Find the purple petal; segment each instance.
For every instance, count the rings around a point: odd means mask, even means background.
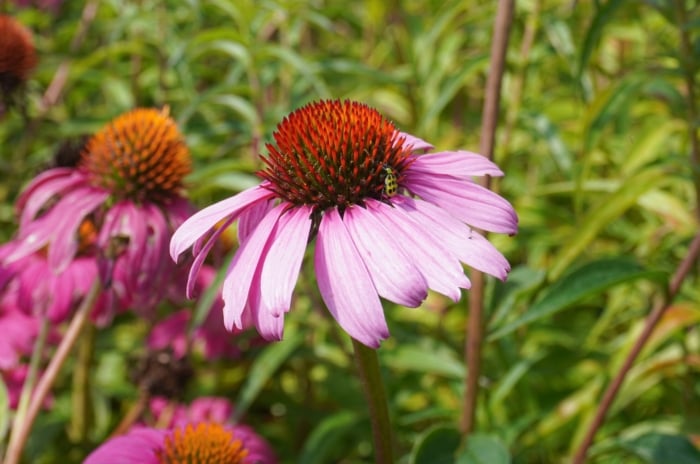
[[[315,265],[320,293],[329,310],[338,323],[349,335],[371,348],[378,348],[381,341],[389,336],[382,306],[368,271],[336,209],[330,209],[325,212],[320,223],[315,251]]]
[[[118,436],[110,439],[104,443],[90,454],[83,462],[83,464],[157,464],[161,461],[157,457],[155,451],[163,447],[165,437],[169,432],[165,430],[142,427],[132,428],[126,435]]]
[[[467,151],[447,151],[414,156],[406,172],[416,171],[416,174],[431,176],[441,175],[469,179],[473,176],[482,176],[486,175],[495,176],[503,176],[503,172],[492,162],[487,158],[479,154]]]
[[[272,198],[275,194],[259,185],[245,190],[234,196],[221,201],[203,209],[196,213],[185,221],[174,233],[170,245],[170,254],[174,261],[177,261],[178,256],[192,245],[197,239],[203,235],[218,223],[222,219],[230,217],[236,217],[244,210],[254,203]]]
[[[401,247],[397,245],[395,235],[376,219],[371,211],[361,207],[353,207],[346,210],[343,220],[371,276],[379,295],[393,302],[410,307],[418,307],[427,296],[428,284],[424,277]]]
[[[433,225],[432,231],[440,237],[440,241],[457,256],[459,260],[476,269],[504,280],[510,270],[510,265],[503,255],[486,239],[444,210],[434,204],[420,200],[405,197],[396,199],[395,204],[405,210],[417,215],[420,222]]]
[[[196,246],[195,258],[190,268],[188,275],[188,280],[186,290],[186,294],[187,298],[193,298],[195,285],[197,281],[197,277],[202,266],[209,252],[217,242],[219,238],[235,219],[235,217],[230,217],[208,237],[206,244],[201,248]]]
[[[436,204],[471,226],[493,232],[512,234],[517,232],[518,218],[511,204],[506,200],[495,193],[483,187],[472,182],[439,176],[431,176],[409,171],[404,184],[410,191],[425,200]]]
[[[266,246],[273,232],[281,213],[289,206],[283,202],[270,211],[262,220],[257,227],[251,234],[247,241],[241,244],[234,257],[225,278],[222,291],[224,302],[224,324],[229,331],[234,327],[241,329],[242,325],[241,317],[247,301],[254,275],[261,264]]]
[[[86,177],[82,172],[74,169],[66,168],[56,168],[47,170],[35,177],[25,190],[22,192],[17,201],[17,209],[21,211],[20,227],[24,227],[30,221],[34,219],[41,209],[45,207],[47,202],[54,196],[59,195],[76,185],[86,183]]]
[[[404,137],[404,146],[411,149],[412,152],[415,152],[427,150],[431,150],[435,147],[429,143],[417,137],[407,133],[398,131],[399,137]]]
[[[238,231],[239,243],[244,242],[259,223],[262,218],[274,207],[274,201],[261,201],[256,203],[240,214],[238,225]]]
[[[312,209],[307,206],[302,206],[290,210],[280,216],[277,226],[275,236],[273,237],[262,268],[261,279],[261,307],[275,317],[289,311],[291,303],[293,289],[296,284],[304,255],[311,226],[310,214]]]
[[[261,267],[258,268],[252,282],[247,305],[246,311],[248,311],[259,334],[267,341],[278,341],[282,339],[284,326],[284,312],[275,316],[272,312],[264,308],[261,303],[262,294],[261,293]],[[244,314],[243,319],[244,325],[247,314]]]
[[[430,288],[450,298],[454,301],[458,301],[461,296],[460,288],[470,288],[470,283],[458,259],[451,250],[444,247],[439,237],[432,232],[432,224],[427,224],[412,217],[399,207],[391,207],[381,202],[373,201],[368,203],[368,208],[376,210],[377,218],[394,234],[396,243],[403,248],[406,255],[412,258],[414,263],[424,276]]]

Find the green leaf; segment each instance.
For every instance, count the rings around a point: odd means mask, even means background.
[[[613,17],[615,12],[624,2],[624,0],[609,0],[598,10],[590,26],[586,30],[587,32],[583,42],[577,73],[579,77],[583,74],[583,71],[587,65],[591,55],[602,35],[603,28]]]
[[[697,464],[700,460],[700,452],[690,441],[686,436],[657,433],[649,433],[621,443],[622,447],[632,452],[651,464]]]
[[[456,357],[454,351],[445,346],[434,346],[402,345],[394,351],[382,356],[382,362],[393,369],[408,370],[424,373],[430,373],[456,379],[463,379],[465,375],[462,361]]]
[[[466,448],[458,454],[456,464],[509,464],[511,461],[509,453],[506,447],[497,437],[480,434],[476,434],[469,437],[466,444]]]
[[[561,274],[589,245],[598,235],[600,230],[617,218],[638,201],[641,195],[651,189],[658,186],[658,180],[668,176],[666,172],[659,168],[649,168],[626,180],[616,192],[605,197],[597,207],[591,209],[590,213],[581,221],[574,234],[563,247],[559,255],[554,258],[550,273],[553,278],[558,278]]]
[[[329,462],[329,452],[335,449],[336,447],[347,433],[356,427],[359,417],[355,412],[349,411],[344,411],[332,415],[326,418],[317,425],[311,433],[305,443],[298,461],[301,464],[320,464]]]
[[[553,284],[542,299],[535,303],[524,315],[512,322],[494,331],[489,337],[489,341],[495,340],[531,322],[551,315],[570,307],[582,299],[599,294],[617,284],[642,278],[663,280],[666,274],[648,270],[628,258],[615,257],[598,260],[583,265]]]
[[[256,358],[250,369],[249,373],[236,401],[236,409],[233,416],[234,421],[238,421],[255,399],[267,382],[284,362],[294,353],[301,343],[303,339],[300,333],[289,335],[288,333],[283,341],[272,343],[265,348]]]
[[[9,399],[9,395],[8,390],[2,377],[0,375],[0,443],[3,443],[6,435],[9,428],[10,416]]]
[[[421,436],[416,443],[410,457],[410,464],[455,464],[455,453],[459,446],[461,439],[461,433],[454,426],[439,425],[430,429]]]

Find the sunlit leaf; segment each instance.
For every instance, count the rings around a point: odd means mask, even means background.
[[[627,258],[619,258],[615,257],[598,260],[588,263],[578,268],[551,285],[542,298],[534,304],[519,318],[495,330],[487,339],[492,341],[512,332],[523,326],[566,309],[583,299],[603,292],[614,285],[639,279],[662,279],[665,274],[646,269],[634,261]]]
[[[700,452],[690,441],[686,436],[680,435],[672,435],[657,433],[650,433],[619,443],[622,447],[629,450],[650,464],[697,464],[700,460]]]
[[[474,434],[467,437],[466,447],[458,453],[456,464],[509,464],[511,460],[509,453],[506,447],[497,437],[481,434]]]

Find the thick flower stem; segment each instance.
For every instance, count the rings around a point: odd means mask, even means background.
[[[386,395],[380,372],[378,358],[376,351],[353,339],[354,356],[366,399],[368,404],[372,428],[376,464],[387,464],[394,463],[392,447],[392,431],[390,422]]]
[[[27,413],[21,422],[14,424],[13,429],[4,462],[6,464],[16,464],[20,462],[22,451],[30,433],[34,422],[58,374],[69,354],[87,320],[101,289],[101,284],[97,278],[77,310],[62,340],[39,382],[32,396]]]

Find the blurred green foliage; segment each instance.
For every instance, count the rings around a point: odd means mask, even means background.
[[[491,237],[514,266],[508,283],[488,282],[488,323],[477,422],[478,438],[458,450],[459,462],[563,463],[577,447],[605,388],[625,357],[654,301],[663,295],[666,283],[698,229],[697,204],[698,167],[691,155],[700,123],[697,79],[700,66],[700,8],[693,0],[563,2],[554,0],[519,0],[510,37],[495,158],[507,176],[493,184],[518,210],[521,230],[516,237]],[[128,1],[97,1],[94,21],[81,20],[85,2],[64,2],[56,12],[5,5],[5,9],[33,31],[41,61],[27,88],[28,119],[13,111],[0,122],[0,231],[8,239],[16,226],[12,203],[22,186],[49,164],[61,141],[95,131],[111,118],[136,106],[169,106],[190,146],[196,169],[188,180],[190,198],[201,207],[257,182],[258,158],[276,125],[289,111],[318,98],[355,98],[377,108],[403,129],[433,143],[439,149],[477,149],[496,2],[449,0],[335,2],[290,0]],[[314,292],[312,271],[308,267],[287,320],[285,342],[247,351],[236,364],[196,359],[197,376],[188,389],[188,397],[218,394],[238,402],[243,418],[271,442],[284,462],[348,464],[371,461],[369,424],[346,338],[330,320]],[[688,278],[653,339],[629,375],[591,452],[591,463],[666,462],[664,456],[694,457],[691,441],[700,442],[700,284],[696,271]],[[384,305],[392,335],[380,350],[401,462],[425,462],[430,449],[453,448],[462,440],[453,427],[459,422],[465,375],[463,356],[469,292],[457,305],[433,294],[419,311]],[[66,435],[72,415],[69,368],[55,393],[55,408],[41,418],[30,443],[30,462],[50,463],[79,458],[107,437],[137,394],[127,375],[129,357],[143,347],[144,327],[128,318],[97,334],[90,396],[93,428],[80,440]],[[67,66],[67,78],[57,103],[43,109],[42,96],[61,66]]]

